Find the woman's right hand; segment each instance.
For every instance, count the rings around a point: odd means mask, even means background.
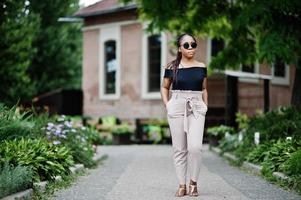
[[[166,106],[169,100],[168,99],[169,95],[169,91],[171,84],[171,82],[169,78],[164,78],[162,83],[161,90],[161,97],[163,101],[163,103],[166,109]]]

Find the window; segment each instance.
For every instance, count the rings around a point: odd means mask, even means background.
[[[143,36],[142,49],[143,50],[142,55],[142,98],[147,99],[159,99],[161,98],[160,94],[161,82],[163,78],[164,70],[164,65],[166,65],[166,58],[167,60],[166,51],[167,51],[166,36],[164,33],[149,34],[145,32]]]
[[[213,57],[217,55],[220,51],[224,49],[225,45],[224,41],[222,39],[218,39],[214,38],[211,41],[211,56]]]
[[[112,40],[111,40],[104,42],[104,65],[105,71],[104,69],[105,75],[105,82],[104,80],[105,86],[105,94],[115,94],[116,90],[116,71],[117,67],[116,58],[116,41]]]
[[[240,69],[238,71],[249,73],[251,73],[258,74],[259,72],[259,64],[257,61],[256,63],[250,64],[242,64],[240,65]],[[239,81],[249,83],[259,83],[259,80],[258,79],[248,78],[239,78]]]
[[[120,98],[120,68],[119,64],[120,56],[120,26],[116,25],[108,25],[100,27],[99,41],[100,39],[99,47],[100,51],[99,52],[99,95],[100,99],[114,100]]]
[[[275,63],[272,66],[272,70],[271,68],[272,74],[272,80],[271,82],[275,84],[286,85],[290,84],[289,83],[289,66],[284,63],[281,59],[277,58]]]
[[[285,63],[283,62],[279,59],[277,59],[274,65],[274,75],[275,77],[279,77],[284,78],[285,76]]]
[[[241,71],[245,72],[254,73],[255,73],[255,65],[253,64],[249,65],[245,64],[242,64],[241,69]]]
[[[225,48],[225,43],[222,39],[212,38],[213,39],[209,38],[207,40],[207,65],[209,65],[211,61],[212,57],[216,56],[219,52]]]
[[[148,86],[147,91],[150,92],[156,92],[160,91],[160,84],[161,72],[160,74],[161,68],[161,36],[159,35],[153,35],[148,37]]]

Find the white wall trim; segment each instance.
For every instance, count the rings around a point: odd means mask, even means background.
[[[141,23],[137,20],[129,20],[125,21],[115,22],[110,23],[100,24],[98,25],[86,26],[81,29],[82,32],[87,31],[93,30],[97,30],[102,28],[104,27],[117,26],[128,25],[137,23]]]
[[[144,99],[160,99],[161,97],[160,91],[156,92],[149,92],[147,91],[148,87],[148,78],[147,80],[148,74],[148,36],[150,36],[151,35],[147,33],[143,30],[145,32],[143,33],[142,42],[142,60],[141,81],[142,89],[141,98]],[[163,32],[161,32],[161,63],[160,86],[162,83],[163,76],[164,71],[164,67],[162,66],[165,66],[167,61],[167,43],[166,34]],[[147,23],[143,23],[143,28],[144,30],[147,25]]]
[[[120,61],[121,45],[120,26],[116,25],[117,26],[103,26],[99,31],[99,62],[99,98],[103,100],[116,100],[120,98]],[[104,79],[105,81],[104,70],[104,43],[109,40],[115,40],[116,42],[116,59],[117,63],[116,76],[116,85],[115,94],[105,94],[105,84]]]
[[[289,65],[285,64],[285,77],[278,77],[274,75],[275,67],[274,69],[274,64],[272,64],[271,69],[271,74],[272,78],[271,83],[277,85],[289,85],[290,83],[289,79],[290,75],[290,70],[288,69],[290,69]]]

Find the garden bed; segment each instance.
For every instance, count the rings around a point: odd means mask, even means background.
[[[263,167],[259,165],[252,163],[251,163],[247,161],[243,161],[242,165],[241,165],[242,167],[251,171],[255,173],[256,174],[260,175],[262,172]],[[240,159],[239,158],[232,154],[228,152],[222,154],[222,150],[220,148],[216,147],[210,147],[211,151],[215,153],[220,156],[225,157],[225,158],[230,160],[236,162]],[[273,176],[276,178],[286,181],[290,178],[281,172],[273,172]]]
[[[274,182],[278,182],[283,186],[289,189],[295,190],[301,194],[301,137],[300,133],[301,127],[301,111],[291,107],[280,107],[266,113],[259,112],[250,118],[240,113],[236,114],[236,121],[239,125],[237,131],[234,128],[223,125],[216,127],[211,127],[207,129],[210,138],[215,140],[215,142],[211,142],[210,149],[220,155],[232,161],[236,164],[255,173],[261,175],[269,181]]]
[[[99,132],[91,128],[83,126],[78,119],[67,116],[50,116],[46,113],[38,114],[33,110],[21,111],[21,108],[15,106],[11,108],[7,108],[2,104],[0,104],[0,198],[13,194],[17,196],[24,196],[29,195],[31,190],[36,186],[46,187],[46,183],[50,181],[58,181],[62,179],[61,177],[67,177],[72,174],[80,168],[84,167],[89,168],[96,166],[97,162],[94,158],[96,151],[96,146],[100,144],[100,139]]]
[[[23,199],[27,199],[33,196],[34,195],[34,191],[38,188],[39,192],[45,192],[47,184],[49,184],[49,181],[44,181],[42,182],[37,182],[33,183],[33,188],[29,188],[25,190],[17,192],[18,193],[11,194],[7,196],[2,198],[1,200],[14,200]],[[75,174],[82,170],[86,169],[83,164],[77,164],[74,166],[69,168],[69,169],[71,172],[71,174]],[[93,158],[94,161],[96,162],[100,160],[105,156],[100,153],[96,153]],[[56,182],[58,182],[62,180],[62,178],[61,176],[57,176],[54,178]]]

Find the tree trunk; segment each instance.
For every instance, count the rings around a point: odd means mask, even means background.
[[[298,67],[297,65],[295,71],[295,76],[293,88],[291,101],[291,105],[299,109],[301,109],[301,59],[298,63]]]

